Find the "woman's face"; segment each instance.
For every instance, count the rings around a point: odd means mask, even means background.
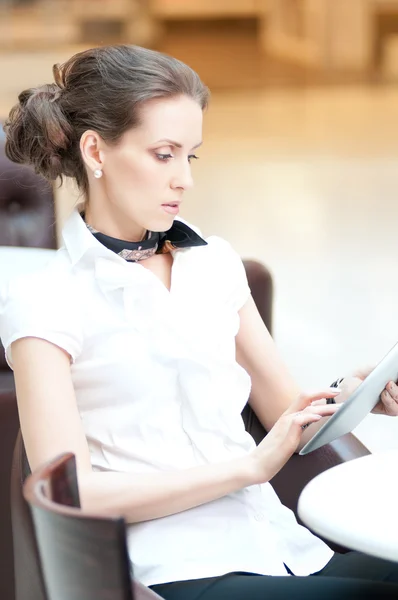
[[[101,232],[125,239],[141,239],[146,230],[165,231],[171,227],[174,219],[178,214],[185,190],[192,187],[191,163],[195,160],[195,150],[200,146],[202,139],[202,110],[198,103],[185,95],[174,98],[148,101],[140,111],[141,123],[137,128],[127,131],[117,145],[107,145],[101,140],[99,153],[103,175],[100,179],[95,179],[89,170],[90,184],[89,206],[96,222],[103,221]],[[98,208],[101,204],[102,218],[100,218]],[[107,231],[103,231],[106,224]]]

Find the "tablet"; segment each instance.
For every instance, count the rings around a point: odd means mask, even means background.
[[[358,387],[354,391],[341,406],[337,412],[330,417],[299,452],[300,455],[304,455],[315,450],[324,445],[353,430],[375,406],[379,402],[379,397],[386,384],[391,380],[396,382],[398,379],[398,342],[377,365],[374,369]],[[335,400],[338,402],[338,395]]]

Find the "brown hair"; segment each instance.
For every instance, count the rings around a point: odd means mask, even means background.
[[[79,146],[81,136],[88,129],[94,130],[108,143],[117,143],[125,132],[139,124],[139,107],[147,100],[185,95],[195,100],[204,109],[208,106],[209,92],[195,71],[177,59],[149,49],[130,45],[119,45],[91,49],[78,53],[61,65],[54,65],[53,70],[55,82],[23,91],[18,98],[19,102],[12,108],[4,127],[6,138],[5,150],[9,159],[15,162],[33,165],[36,172],[51,180],[65,176],[74,178],[82,192],[88,193],[88,179]]]

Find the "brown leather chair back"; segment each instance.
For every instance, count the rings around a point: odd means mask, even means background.
[[[12,458],[12,452],[19,427],[17,405],[14,390],[0,392],[0,439],[1,443],[0,466],[0,598],[6,600],[13,600],[14,596],[14,585],[11,516],[10,497],[11,462]]]
[[[24,486],[24,496],[31,509],[39,552],[41,566],[47,593],[47,600],[114,600],[153,600],[161,598],[149,589],[137,583],[133,587],[131,578],[126,538],[126,526],[123,518],[114,518],[90,515],[80,509],[75,458],[73,454],[65,454],[38,469],[28,477]]]
[[[245,269],[250,290],[258,310],[270,334],[272,335],[273,299],[273,281],[271,273],[265,265],[256,260],[244,259],[243,262]]]
[[[7,246],[12,246],[46,248],[56,248],[56,231],[54,215],[54,200],[52,187],[45,179],[38,175],[29,167],[13,163],[5,155],[0,143],[0,245]]]
[[[32,519],[28,505],[23,496],[23,484],[30,472],[21,433],[19,431],[14,451],[11,475],[11,508],[14,560],[15,582],[15,600],[47,600],[40,564],[40,561]]]

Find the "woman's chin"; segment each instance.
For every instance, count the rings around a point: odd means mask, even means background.
[[[165,218],[153,220],[153,221],[148,228],[148,230],[156,232],[163,232],[169,230],[172,226],[175,219],[175,217],[171,215],[165,215]]]

